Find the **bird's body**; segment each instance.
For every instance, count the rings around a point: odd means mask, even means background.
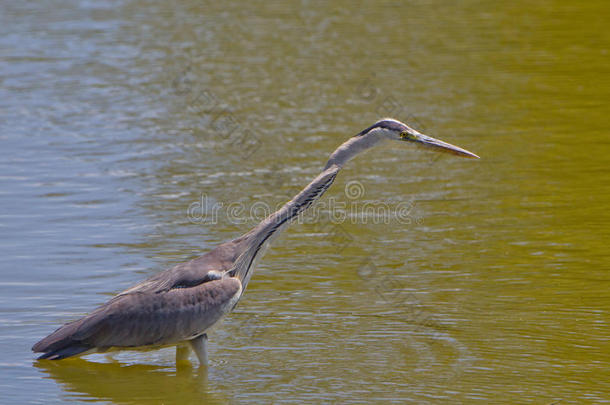
[[[246,234],[222,244],[204,255],[157,274],[137,285],[122,292],[81,319],[64,325],[34,345],[32,351],[43,353],[40,359],[61,359],[73,356],[119,349],[145,349],[177,345],[177,360],[185,359],[192,347],[202,365],[207,362],[206,342],[209,329],[234,308],[245,290],[255,267],[270,243],[292,220],[317,200],[332,184],[343,164],[360,152],[373,146],[385,139],[406,140],[417,142],[456,154],[469,157],[478,157],[462,149],[425,136],[397,121],[385,118],[347,141],[332,154],[323,171],[293,199]]]

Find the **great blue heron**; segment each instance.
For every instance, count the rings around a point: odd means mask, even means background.
[[[440,151],[470,158],[479,158],[475,154],[458,147],[427,136],[394,119],[382,119],[346,141],[332,153],[322,172],[296,196],[250,231],[240,237],[221,244],[204,255],[157,274],[137,285],[120,293],[86,316],[62,326],[33,346],[32,351],[44,353],[38,359],[59,359],[96,352],[103,352],[113,349],[152,349],[165,346],[177,345],[176,361],[187,359],[191,348],[197,355],[200,365],[207,365],[207,331],[225,315],[233,310],[245,290],[258,261],[263,255],[270,242],[296,217],[310,206],[330,187],[343,165],[357,154],[386,140],[414,142]]]

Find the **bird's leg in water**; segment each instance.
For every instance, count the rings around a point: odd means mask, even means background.
[[[105,353],[104,356],[109,362],[116,364],[120,364],[120,363],[113,355],[113,353]]]
[[[207,366],[208,361],[207,350],[207,333],[193,339],[189,341],[191,347],[197,355],[200,365],[201,366]]]
[[[191,351],[191,346],[187,344],[178,344],[176,347],[176,362],[183,362],[188,360],[189,355]]]

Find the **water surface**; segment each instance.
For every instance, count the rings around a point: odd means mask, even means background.
[[[0,253],[2,257],[0,288],[0,395],[3,403],[97,402],[108,403],[269,403],[286,402],[507,403],[601,403],[610,401],[610,306],[608,264],[609,143],[608,134],[610,11],[603,0],[571,5],[558,1],[496,3],[469,1],[453,4],[437,1],[379,2],[375,5],[346,2],[293,4],[260,2],[226,5],[180,2],[171,6],[156,2],[41,1],[3,3],[0,18]],[[257,221],[247,211],[261,202],[273,207],[289,198],[319,172],[330,152],[341,142],[383,116],[394,116],[429,134],[467,148],[483,157],[479,162],[436,155],[402,145],[386,145],[356,159],[340,175],[313,217],[288,229],[263,260],[237,310],[210,334],[210,370],[175,369],[173,351],[124,352],[109,359],[100,355],[58,363],[36,362],[29,347],[61,324],[81,316],[122,289],[244,232]],[[363,208],[366,204],[389,211],[388,222]],[[330,216],[330,200],[342,205],[340,224]]]

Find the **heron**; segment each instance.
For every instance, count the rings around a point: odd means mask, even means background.
[[[120,293],[82,318],[65,324],[32,346],[33,352],[42,353],[37,359],[57,360],[94,353],[102,353],[114,350],[149,350],[176,345],[176,363],[187,361],[192,350],[197,356],[200,366],[206,366],[208,361],[207,349],[208,331],[222,318],[233,310],[243,295],[257,265],[272,241],[286,228],[289,223],[321,197],[331,186],[342,167],[358,154],[387,141],[408,142],[459,156],[478,159],[477,155],[464,149],[423,134],[396,119],[384,118],[351,137],[337,148],[330,156],[321,173],[294,197],[248,232],[236,238],[223,243],[201,256],[163,271]]]

